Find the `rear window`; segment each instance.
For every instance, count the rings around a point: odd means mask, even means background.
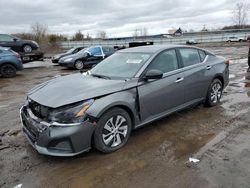
[[[197,49],[187,48],[182,48],[184,49],[179,49],[182,60],[184,67],[185,67],[197,64],[201,62],[201,59],[199,53]]]
[[[110,53],[114,52],[114,48],[108,47],[103,47],[103,52],[106,53]]]

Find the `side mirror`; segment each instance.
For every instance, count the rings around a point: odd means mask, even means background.
[[[149,79],[159,79],[163,77],[163,72],[159,70],[153,69],[149,70],[148,70],[144,76],[144,79],[148,80]]]
[[[13,38],[13,40],[15,43],[18,39],[17,38]]]

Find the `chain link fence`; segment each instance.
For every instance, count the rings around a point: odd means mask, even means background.
[[[130,42],[145,41],[151,41],[155,43],[153,44],[186,44],[186,42],[190,40],[194,41],[198,43],[208,43],[221,42],[225,42],[229,40],[229,37],[237,37],[239,41],[240,40],[247,40],[247,38],[250,34],[250,29],[243,29],[245,30],[231,31],[226,31],[208,32],[186,33],[185,33],[181,36],[177,36],[173,37],[168,35],[162,35],[157,37],[151,36],[135,38],[130,37],[132,38],[109,39],[100,40],[96,39],[89,40],[75,41],[68,41],[60,42],[59,45],[63,48],[68,49],[73,47],[82,46],[87,46],[85,47],[98,45],[107,46],[123,46],[128,47]]]

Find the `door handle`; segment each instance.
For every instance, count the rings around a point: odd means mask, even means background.
[[[176,78],[178,79],[174,82],[177,83],[182,82],[184,79],[185,78]]]
[[[206,68],[208,70],[209,70],[213,67],[208,65]]]

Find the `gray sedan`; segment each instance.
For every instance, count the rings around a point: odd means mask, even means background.
[[[132,130],[140,127],[170,114],[198,103],[203,103],[209,106],[216,106],[220,101],[223,89],[227,86],[229,79],[229,61],[215,55],[205,50],[193,47],[169,45],[167,46],[149,46],[132,48],[119,51],[107,58],[88,72],[84,74],[75,74],[56,78],[35,87],[28,94],[27,100],[25,104],[21,109],[21,119],[23,126],[23,130],[31,144],[39,153],[48,155],[59,156],[72,156],[90,150],[93,146],[99,150],[106,153],[112,152],[117,150],[125,145],[129,137]]]

